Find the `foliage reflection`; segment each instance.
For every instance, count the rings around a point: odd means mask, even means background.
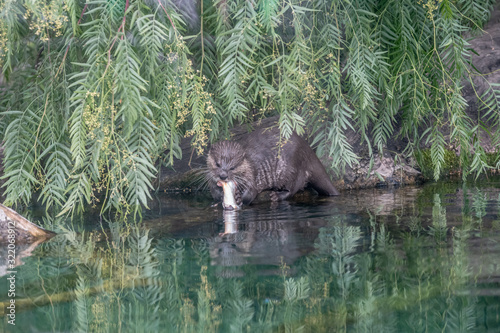
[[[452,332],[485,331],[499,329],[498,265],[495,258],[500,238],[498,218],[500,196],[497,190],[463,188],[427,187],[418,198],[416,212],[398,212],[384,217],[370,210],[353,215],[334,210],[320,218],[309,216],[298,217],[312,232],[308,237],[295,225],[288,227],[285,220],[294,214],[295,205],[268,213],[269,220],[243,219],[245,215],[232,216],[229,222],[238,224],[228,233],[202,233],[198,236],[155,236],[155,231],[147,228],[145,222],[136,224],[129,221],[104,221],[101,230],[89,232],[66,231],[38,248],[19,269],[17,305],[20,329],[26,331],[34,330],[102,332],[252,332],[256,331],[305,332]],[[288,258],[282,253],[289,253],[301,244],[301,254]]]

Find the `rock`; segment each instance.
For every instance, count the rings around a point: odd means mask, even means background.
[[[471,48],[475,50],[479,55],[472,55],[472,63],[479,73],[473,72],[472,78],[473,86],[468,82],[464,82],[463,96],[469,105],[466,112],[471,119],[475,120],[477,126],[478,112],[482,115],[486,113],[481,108],[481,103],[478,99],[478,96],[482,96],[488,87],[490,83],[500,83],[500,71],[497,70],[500,68],[500,3],[497,3],[492,13],[489,21],[485,26],[481,35],[474,38],[469,41]],[[482,143],[482,146],[487,153],[495,152],[496,148],[493,144],[489,135],[483,130],[480,135]],[[481,119],[491,127],[493,124],[486,119]]]

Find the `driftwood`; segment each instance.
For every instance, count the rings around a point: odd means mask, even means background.
[[[5,258],[6,260],[0,263],[0,276],[4,276],[8,271],[16,269],[15,267],[23,265],[23,258],[31,256],[33,251],[38,247],[38,245],[56,235],[55,233],[44,229],[34,224],[13,210],[1,204],[0,205],[0,258]]]
[[[32,243],[41,240],[48,239],[56,235],[54,232],[46,230],[34,224],[10,208],[0,204],[0,244],[5,244],[10,243],[9,239],[14,239],[14,244]],[[10,237],[8,235],[16,235]]]
[[[42,228],[29,221],[12,209],[0,204],[0,246],[7,244],[15,244],[16,246],[22,244],[37,244],[46,239],[53,237],[55,233]],[[3,155],[4,147],[0,145],[0,178],[4,175],[3,160]],[[3,193],[3,186],[6,180],[4,179],[0,179],[0,202],[3,202],[4,198]]]
[[[31,297],[15,300],[15,305],[17,313],[31,309],[31,308],[40,307],[50,304],[52,305],[62,303],[73,301],[77,296],[75,290],[71,290],[51,295],[45,294],[39,295],[35,297]],[[145,278],[130,280],[125,281],[121,280],[106,280],[100,285],[89,288],[84,296],[89,297],[106,291],[110,292],[119,291],[126,289],[131,289],[144,286],[156,285],[161,284],[161,281],[155,281]],[[6,301],[4,302],[0,302],[0,316],[4,316],[9,312],[5,311],[10,304],[10,302]]]

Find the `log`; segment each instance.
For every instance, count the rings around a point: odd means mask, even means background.
[[[15,234],[15,244],[32,243],[41,239],[48,239],[56,235],[56,233],[42,228],[36,225],[25,218],[12,209],[0,204],[0,244],[5,244],[9,242],[9,234]],[[15,231],[10,232],[11,229]]]

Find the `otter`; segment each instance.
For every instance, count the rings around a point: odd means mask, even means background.
[[[307,186],[311,187],[321,195],[329,196],[340,195],[332,183],[324,167],[312,149],[306,141],[294,132],[288,140],[280,147],[279,145],[280,135],[279,129],[275,126],[270,128],[260,128],[251,133],[246,135],[238,141],[221,141],[213,144],[208,153],[207,162],[210,191],[214,200],[220,202],[223,198],[223,191],[220,185],[220,181],[234,181],[237,187],[235,196],[238,203],[248,205],[263,191],[271,191],[270,197],[272,201],[286,200]]]

